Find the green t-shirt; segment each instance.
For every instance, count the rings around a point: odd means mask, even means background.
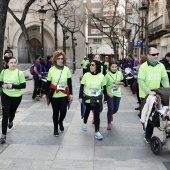
[[[109,66],[109,62],[105,61],[104,60],[104,64],[106,68],[106,73],[108,73],[109,69],[108,70]]]
[[[93,75],[89,72],[85,73],[81,81],[81,85],[82,83],[84,86],[84,91],[83,91],[86,95],[91,96],[98,96],[102,94],[102,90],[104,85],[106,85],[105,82],[104,75],[101,73],[96,74],[98,75]],[[85,101],[88,103],[91,101],[87,100]]]
[[[17,69],[13,70],[5,69],[4,71],[3,69],[0,75],[0,81],[2,81],[4,85],[5,84],[13,84],[18,85],[22,83],[25,83],[25,77],[22,71],[20,71]],[[22,94],[22,90],[20,89],[6,89],[2,88],[2,91],[7,95],[11,97],[20,97]]]
[[[114,75],[112,72],[108,71],[109,72],[105,75],[105,79],[106,85],[107,93],[111,94],[117,97],[121,97],[121,85],[118,85],[114,84],[114,81],[119,81],[119,82],[123,80],[123,75],[121,71],[116,71],[116,72]]]
[[[80,63],[82,64],[82,69],[87,69],[87,64],[89,64],[89,60],[84,60]]]
[[[138,79],[144,80],[144,81],[146,85],[150,90],[155,89],[160,87],[160,83],[162,78],[167,76],[167,75],[164,65],[161,63],[160,63],[155,66],[148,65],[147,61],[141,65],[139,69],[138,75]],[[144,98],[148,95],[146,94],[145,93],[141,88],[139,83],[139,96],[142,98]]]
[[[55,66],[51,67],[48,73],[48,75],[47,80],[52,82],[50,83],[56,86],[57,84],[57,89],[65,90],[66,87],[68,87],[67,80],[69,78],[71,78],[71,73],[68,67],[64,66],[63,70],[58,69]],[[53,96],[53,98],[57,98],[62,97],[68,96],[67,95],[60,91],[57,93],[55,92]],[[61,78],[60,76],[61,74]]]

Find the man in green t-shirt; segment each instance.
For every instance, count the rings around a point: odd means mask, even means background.
[[[157,49],[153,47],[150,47],[148,50],[147,61],[142,64],[139,69],[138,76],[139,92],[139,96],[142,100],[143,99],[149,94],[150,95],[156,95],[156,93],[152,90],[155,89],[156,89],[160,87],[160,85],[161,83],[163,87],[169,87],[169,82],[167,73],[163,64],[159,62],[158,61],[158,56],[159,54]],[[153,133],[153,126],[148,123],[145,129],[145,138],[144,138],[147,143],[150,143],[151,137]]]
[[[81,66],[83,70],[83,75],[88,71],[87,66],[89,63],[89,61],[87,57],[85,55],[84,58],[81,63]]]

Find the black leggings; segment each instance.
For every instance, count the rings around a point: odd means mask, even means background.
[[[32,98],[33,99],[38,95],[40,94],[40,86],[41,80],[38,78],[34,78],[34,88]]]
[[[66,115],[67,111],[68,97],[66,96],[67,97],[54,98],[50,98],[51,106],[52,104],[53,113],[53,117],[54,129],[57,130],[58,130],[58,124],[64,123],[63,122],[63,121]],[[60,116],[59,114],[60,112]]]
[[[2,121],[2,134],[6,135],[7,134],[7,130],[8,120],[9,118],[9,122],[12,122],[14,119],[16,111],[22,99],[22,96],[18,97],[10,97],[8,96],[4,93],[1,94],[2,110],[3,114]]]
[[[139,86],[137,82],[137,87],[136,91],[137,99],[140,106],[141,103],[141,98],[139,96]]]
[[[84,122],[86,125],[89,116],[90,110],[93,110],[94,112],[94,120],[95,128],[95,132],[98,132],[99,131],[100,123],[100,105],[101,104],[97,103],[96,107],[92,108],[89,103],[85,103],[86,107],[86,109],[84,117]]]

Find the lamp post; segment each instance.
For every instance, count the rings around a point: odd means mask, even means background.
[[[117,43],[117,60],[119,60],[119,43]]]
[[[147,8],[144,2],[142,2],[142,6],[140,8],[139,6],[139,10],[141,21],[141,42],[142,40],[141,45],[141,54],[143,54],[143,43],[144,37],[143,39],[144,26],[144,22],[147,10]]]
[[[123,47],[122,56],[124,60],[124,38],[126,30],[123,28],[122,27],[121,34],[123,37]]]
[[[41,6],[41,9],[38,10],[39,14],[39,18],[41,22],[41,54],[43,58],[44,56],[44,23],[46,16],[46,11],[48,11],[44,9],[44,6]]]
[[[73,42],[73,75],[75,70],[76,70],[76,66],[75,55],[75,46],[78,44],[74,41],[78,40],[74,37],[73,40],[72,44]]]
[[[89,45],[89,43],[88,42],[84,43],[86,44],[86,57],[88,57]]]

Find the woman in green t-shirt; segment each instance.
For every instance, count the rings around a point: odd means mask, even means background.
[[[94,112],[94,117],[95,131],[95,135],[94,133],[95,138],[99,139],[99,140],[103,139],[103,137],[100,133],[99,129],[100,125],[100,114],[102,106],[103,88],[104,90],[104,95],[106,100],[106,88],[105,83],[104,76],[101,72],[101,64],[99,61],[93,60],[90,63],[90,72],[85,73],[81,81],[81,83],[79,95],[79,100],[81,104],[82,112],[82,118],[84,118],[83,124],[82,126],[82,130],[85,131],[87,130],[87,121],[89,116],[90,110],[93,110]]]
[[[120,85],[124,85],[123,80],[123,75],[121,71],[118,71],[118,66],[116,62],[114,61],[113,61],[109,63],[109,70],[105,77],[106,86],[107,92],[107,103],[108,107],[107,116],[107,130],[111,130],[111,121],[113,121],[113,114],[115,114],[118,110],[120,102],[121,96],[121,89]]]
[[[66,115],[67,111],[67,105],[73,100],[72,91],[72,84],[71,73],[69,68],[65,66],[66,62],[66,57],[63,51],[57,51],[53,53],[52,64],[53,65],[49,70],[47,80],[47,86],[45,91],[46,97],[49,96],[48,93],[49,89],[54,89],[54,93],[52,95],[49,99],[51,103],[53,111],[53,115],[54,131],[54,136],[58,137],[59,135],[58,128],[58,124],[60,127],[60,131],[63,132],[64,132],[64,130],[63,121]]]
[[[6,143],[7,125],[10,130],[13,126],[13,122],[15,115],[17,109],[22,99],[22,89],[26,87],[25,77],[22,71],[20,71],[16,68],[17,62],[17,61],[15,57],[9,57],[7,60],[8,69],[2,70],[0,77],[0,86],[2,89],[1,96],[2,110],[3,114],[2,121],[2,132],[1,143]]]

